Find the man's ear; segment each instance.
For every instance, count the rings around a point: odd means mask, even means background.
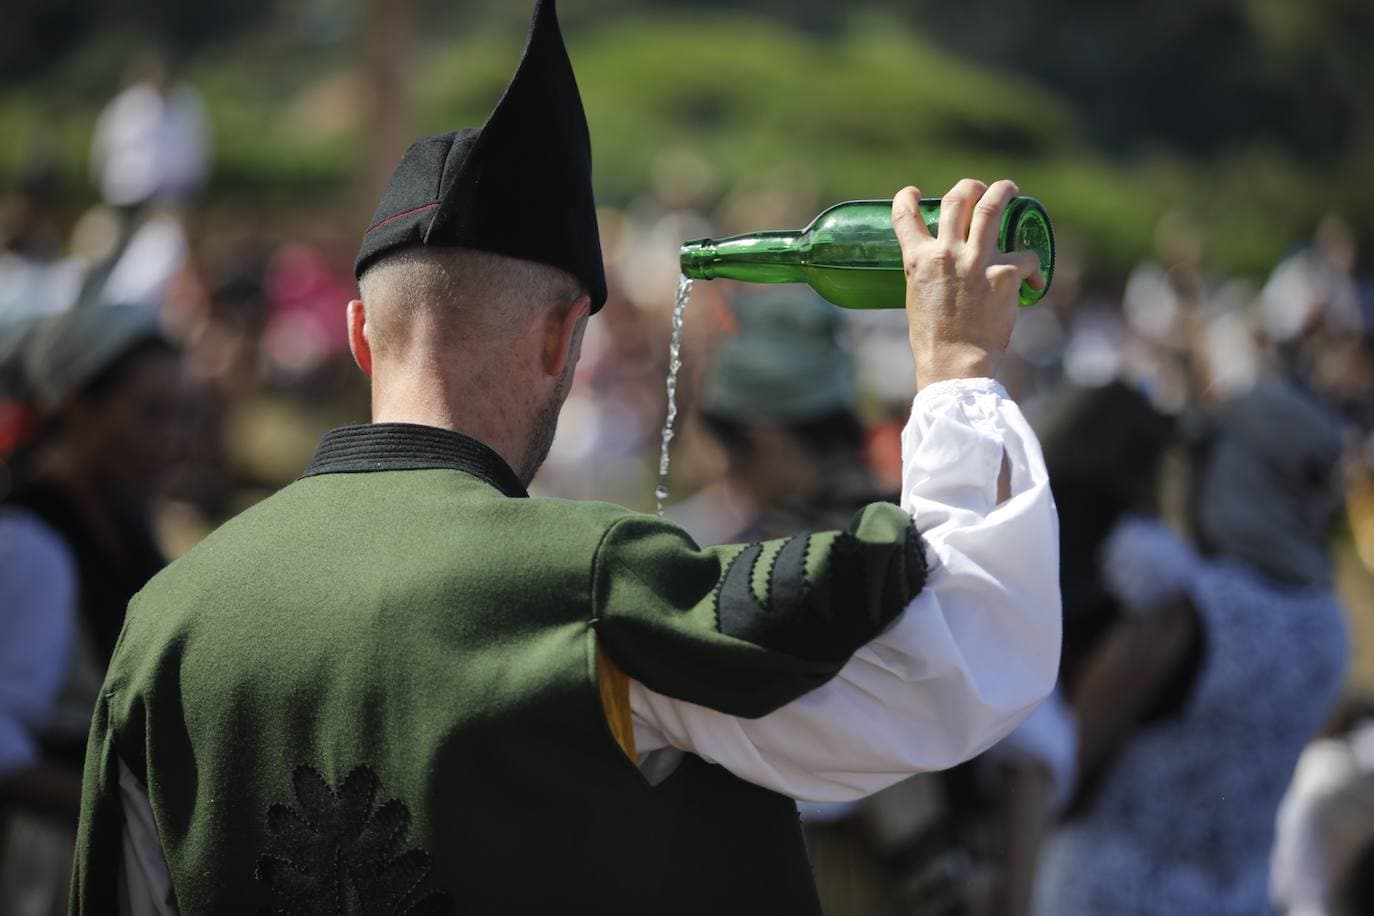
[[[570,360],[574,359],[573,350],[577,337],[578,324],[590,311],[590,297],[584,294],[565,306],[549,310],[545,321],[542,354],[542,368],[545,374],[552,377],[561,377]]]
[[[371,347],[366,335],[366,315],[364,302],[355,299],[348,302],[346,314],[347,318],[349,348],[355,361],[363,373],[371,379],[372,373],[372,358]]]

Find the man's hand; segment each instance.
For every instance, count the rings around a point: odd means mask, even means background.
[[[1015,320],[1020,283],[1025,279],[1038,288],[1043,285],[1038,256],[1030,251],[1002,253],[997,244],[1003,212],[1018,190],[1013,181],[999,180],[990,187],[974,179],[962,179],[943,198],[937,237],[932,237],[918,211],[920,192],[914,187],[904,188],[893,200],[893,226],[902,250],[907,285],[906,300],[910,341],[916,364],[918,390],[940,380],[993,376],[1006,349]]]

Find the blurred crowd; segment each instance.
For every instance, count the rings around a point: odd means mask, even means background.
[[[1342,916],[1374,912],[1374,675],[1350,667],[1351,648],[1374,622],[1374,292],[1348,227],[1330,215],[1257,286],[1212,272],[1203,240],[1182,213],[1160,221],[1155,249],[1117,286],[1089,285],[1067,239],[1047,299],[1020,315],[1001,379],[1040,431],[1061,517],[1065,652],[1057,694],[1006,741],[953,772],[916,777],[859,804],[802,809],[826,913],[901,914],[1276,913]],[[351,265],[358,227],[313,213],[264,216],[202,199],[213,147],[196,93],[151,61],[137,65],[96,126],[90,166],[101,203],[75,214],[37,155],[0,213],[0,912],[62,911],[89,715],[130,594],[222,521],[297,476],[326,428],[367,419],[368,390],[347,353],[342,307],[355,293]],[[703,543],[759,539],[842,525],[859,506],[900,490],[899,442],[915,383],[902,312],[848,314],[795,287],[758,288],[699,282],[689,304],[667,513]],[[689,238],[805,224],[822,206],[803,175],[780,174],[710,205],[699,157],[665,152],[642,199],[601,216],[611,300],[587,330],[581,365],[536,494],[608,500],[652,510],[679,244]]]

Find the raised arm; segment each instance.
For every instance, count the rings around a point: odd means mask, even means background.
[[[1008,181],[990,187],[966,179],[945,196],[938,240],[931,237],[916,215],[917,190],[908,187],[894,200],[894,223],[906,254],[911,345],[918,369],[918,391],[903,439],[903,503],[924,538],[928,571],[925,586],[887,630],[856,651],[833,679],[760,719],[745,719],[666,695],[633,681],[629,687],[639,753],[670,747],[697,754],[759,784],[807,801],[840,801],[867,795],[918,771],[948,767],[979,753],[1011,730],[1051,690],[1057,669],[1060,639],[1057,522],[1040,447],[1018,408],[992,379],[1014,322],[1017,288],[1023,277],[1039,282],[1035,258],[997,252],[996,232],[1002,211],[1017,189]]]

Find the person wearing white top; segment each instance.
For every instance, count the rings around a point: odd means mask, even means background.
[[[134,207],[156,199],[179,200],[197,191],[207,177],[210,151],[209,126],[201,98],[189,84],[171,82],[162,62],[149,59],[137,65],[131,83],[110,101],[98,118],[92,137],[91,166],[105,202],[116,207]]]

